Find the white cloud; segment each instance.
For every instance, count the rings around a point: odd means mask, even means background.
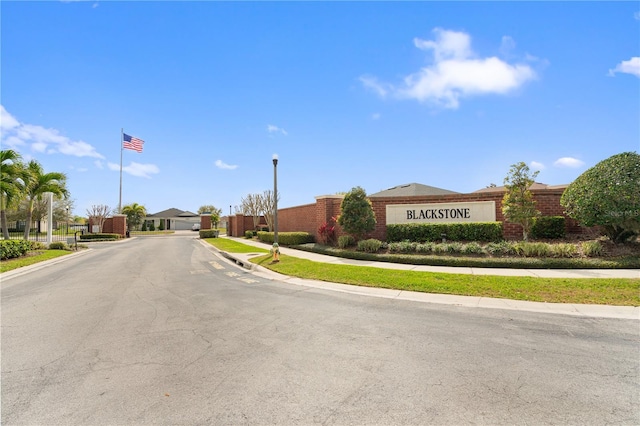
[[[531,161],[530,166],[532,169],[537,170],[541,170],[545,169],[545,165],[542,163],[534,161]]]
[[[21,123],[0,105],[0,126],[3,146],[4,145],[14,148],[29,146],[32,151],[43,153],[59,153],[72,156],[81,157],[90,157],[104,159],[104,156],[98,153],[94,147],[83,141],[74,141],[63,135],[56,129],[48,129],[38,125],[26,124]]]
[[[96,168],[100,169],[104,169],[104,165],[102,161],[98,160],[94,161],[94,166],[95,164]]]
[[[269,124],[268,126],[267,124],[267,130],[270,134],[273,133],[280,133],[286,136],[288,133],[287,131],[274,125]]]
[[[560,158],[554,162],[554,166],[559,167],[578,168],[586,164],[582,161],[571,157],[563,157],[561,158]]]
[[[143,164],[135,162],[131,162],[128,166],[123,166],[122,171],[133,176],[142,177],[150,179],[152,177],[149,175],[159,173],[159,169],[156,165],[152,164]],[[110,170],[116,171],[120,171],[120,165],[114,163],[108,162],[107,165]]]
[[[640,77],[640,57],[633,57],[627,61],[623,61],[617,65],[614,69],[610,69],[608,73],[609,76],[613,76],[617,73],[625,73],[635,75],[636,77]]]
[[[536,78],[536,73],[530,66],[523,63],[517,64],[510,64],[496,57],[479,58],[471,49],[471,39],[469,34],[434,28],[435,40],[414,39],[415,46],[422,50],[431,51],[433,55],[433,63],[405,77],[402,84],[398,86],[379,82],[375,77],[367,76],[359,77],[362,84],[382,97],[392,93],[396,98],[413,99],[423,102],[430,102],[446,108],[457,109],[461,98],[477,95],[490,94],[506,94],[517,89],[527,82]],[[509,37],[503,38],[503,45],[515,46],[515,42]]]
[[[227,164],[220,160],[216,160],[214,165],[220,169],[227,170],[233,170],[237,168],[239,166],[235,165],[231,165]]]
[[[361,76],[359,79],[364,86],[369,89],[375,92],[378,96],[382,97],[386,97],[389,91],[394,89],[390,85],[386,84],[379,83],[375,77],[367,76]]]

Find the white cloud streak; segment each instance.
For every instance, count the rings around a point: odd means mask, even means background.
[[[542,163],[534,161],[531,161],[530,166],[532,169],[537,170],[541,170],[545,169],[545,165]]]
[[[21,123],[6,110],[4,106],[0,105],[0,133],[3,145],[13,149],[20,150],[27,146],[34,152],[53,154],[58,153],[71,156],[80,157],[90,157],[104,159],[104,156],[97,152],[93,146],[83,141],[74,141],[63,135],[56,129],[48,129],[41,126]]]
[[[627,61],[623,61],[616,65],[615,69],[610,69],[608,73],[609,76],[615,76],[616,73],[624,73],[634,75],[640,78],[640,57],[633,57]]]
[[[270,124],[268,124],[267,127],[267,131],[271,134],[276,133],[280,133],[287,137],[288,133],[286,130],[274,125]]]
[[[448,109],[458,109],[461,98],[490,94],[509,94],[537,77],[535,72],[529,65],[522,63],[510,64],[496,57],[478,58],[471,48],[471,37],[466,33],[435,28],[433,32],[436,40],[414,39],[414,44],[417,48],[431,53],[433,60],[431,64],[405,77],[402,84],[397,85],[381,82],[373,76],[361,76],[360,80],[364,87],[383,97],[390,95],[402,99],[412,99],[421,102],[428,102]],[[509,50],[515,47],[515,43],[511,37],[505,36],[502,41],[502,48]]]
[[[225,163],[221,160],[216,160],[215,162],[215,166],[220,169],[225,170],[233,170],[237,168],[239,166],[235,165],[230,165]]]
[[[581,167],[585,164],[583,161],[570,157],[563,157],[561,158],[560,158],[554,162],[554,166],[559,167],[573,168],[577,168]]]
[[[159,169],[156,165],[152,164],[143,164],[135,162],[131,162],[128,166],[123,166],[122,171],[133,176],[146,178],[150,179],[152,174],[159,174]],[[107,165],[110,170],[116,171],[120,171],[120,165],[114,163],[108,162]]]

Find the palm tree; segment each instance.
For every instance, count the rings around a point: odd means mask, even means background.
[[[35,199],[40,198],[44,193],[50,192],[62,198],[66,198],[69,194],[65,186],[66,180],[66,176],[64,173],[56,172],[45,173],[41,165],[36,160],[31,160],[26,167],[28,173],[25,185],[26,194],[28,201],[27,214],[24,237],[25,241],[29,238],[30,226],[32,218]]]
[[[21,162],[21,158],[20,154],[12,150],[2,150],[0,153],[0,222],[4,239],[10,239],[7,224],[6,210],[15,204],[18,203],[24,194],[24,189],[25,169]]]
[[[123,207],[121,213],[127,215],[127,229],[136,228],[142,221],[147,214],[146,209],[143,205],[139,205],[138,203],[132,203]]]

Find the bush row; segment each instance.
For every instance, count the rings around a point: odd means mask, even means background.
[[[550,269],[548,268],[569,269],[640,269],[640,259],[636,256],[629,256],[622,258],[611,259],[591,258],[548,258],[504,257],[467,257],[444,255],[389,254],[370,253],[339,249],[320,245],[302,245],[295,248],[301,250],[315,252],[350,259],[418,265],[472,267],[501,268]]]
[[[393,242],[408,241],[423,242],[438,241],[444,239],[454,241],[500,241],[503,237],[502,222],[477,222],[475,223],[460,223],[438,224],[425,223],[417,224],[395,224],[387,225],[387,242]]]
[[[278,232],[278,241],[279,245],[296,245],[310,243],[314,242],[314,236],[306,232]],[[257,234],[258,239],[263,242],[272,244],[274,241],[274,232],[259,231]]]
[[[103,241],[117,240],[121,238],[122,237],[118,234],[108,233],[94,233],[90,234],[84,234],[80,236],[80,241],[94,241],[98,240]]]
[[[25,240],[0,240],[0,260],[5,260],[9,259],[16,258],[23,256],[30,250],[41,248],[41,244],[36,242]]]
[[[508,241],[492,242],[482,245],[476,242],[464,243],[457,242],[443,243],[435,243],[431,242],[419,243],[407,241],[388,243],[389,253],[447,254],[487,255],[494,256],[550,257],[570,258],[582,255],[589,257],[602,256],[603,248],[599,241],[590,241],[582,242],[578,245],[570,243],[561,243],[553,244],[541,242]]]

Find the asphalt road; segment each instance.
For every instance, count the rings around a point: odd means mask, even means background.
[[[369,297],[302,287],[257,277],[222,260],[189,235],[139,238],[116,244],[94,244],[90,253],[1,281],[1,419],[3,425],[282,424],[364,425],[548,424],[640,424],[640,341],[638,320],[599,319],[501,310],[469,308]]]

